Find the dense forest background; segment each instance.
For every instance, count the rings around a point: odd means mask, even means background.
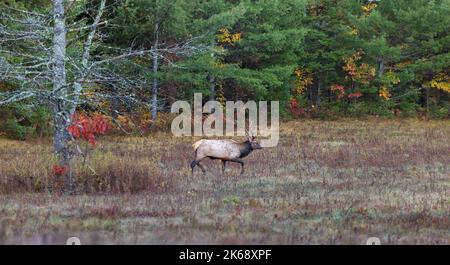
[[[279,100],[283,119],[305,118],[335,119],[341,117],[364,117],[370,115],[389,117],[418,117],[432,119],[449,118],[450,68],[450,0],[398,0],[394,1],[338,0],[146,0],[107,0],[102,16],[93,35],[90,56],[94,62],[117,50],[125,51],[133,49],[151,51],[106,65],[109,80],[118,74],[122,77],[114,84],[102,81],[94,75],[83,85],[82,102],[76,106],[78,112],[102,113],[111,117],[123,128],[142,130],[151,127],[166,126],[171,103],[181,99],[192,101],[194,92],[202,92],[205,99],[228,100]],[[10,100],[13,92],[27,90],[39,76],[40,63],[24,65],[23,55],[37,53],[29,49],[38,47],[37,38],[18,35],[13,39],[5,29],[14,28],[26,35],[26,25],[17,18],[25,13],[25,18],[41,17],[52,26],[52,1],[36,0],[1,0],[0,5],[0,62],[34,70],[25,72],[21,78],[34,74],[33,81],[21,82],[19,78],[7,78],[5,70],[0,78],[0,103],[0,129],[0,134],[19,139],[53,134],[51,107],[42,100],[45,96],[25,97],[20,101]],[[75,25],[75,30],[67,30],[67,54],[83,54],[83,45],[90,36],[90,26],[95,20],[101,0],[83,1],[66,1],[66,25]],[[39,91],[52,90],[51,83],[40,82]],[[67,77],[75,76],[77,69],[75,60],[74,67],[67,67]],[[48,31],[49,41],[53,34]]]

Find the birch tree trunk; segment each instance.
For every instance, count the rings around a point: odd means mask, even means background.
[[[64,0],[53,0],[53,13],[54,25],[53,48],[53,91],[56,96],[55,102],[53,102],[53,115],[55,131],[54,138],[54,152],[59,156],[60,166],[65,168],[65,193],[73,193],[74,189],[74,185],[70,168],[70,153],[68,147],[68,142],[70,138],[67,128],[70,122],[70,117],[67,108],[67,97],[66,70],[65,66],[66,50],[66,32],[64,8]]]
[[[155,24],[155,40],[153,48],[153,63],[152,70],[153,74],[152,91],[151,113],[151,117],[153,121],[156,121],[157,117],[157,109],[158,99],[157,95],[158,91],[158,79],[157,75],[158,71],[158,51],[157,53],[159,38],[159,24]]]

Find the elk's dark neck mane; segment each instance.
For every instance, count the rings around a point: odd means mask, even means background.
[[[253,149],[252,148],[250,141],[246,140],[248,141],[243,142],[239,144],[240,148],[240,158],[246,157],[247,155],[251,153]]]

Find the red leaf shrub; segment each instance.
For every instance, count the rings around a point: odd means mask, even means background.
[[[289,102],[289,110],[291,114],[297,117],[303,116],[305,113],[305,112],[304,108],[299,108],[299,106],[298,102],[295,98],[291,98]]]
[[[54,165],[52,171],[53,175],[57,176],[61,176],[66,175],[69,171],[69,166],[67,165],[64,166]]]
[[[337,97],[339,98],[337,99],[340,99],[344,97],[345,93],[345,87],[341,85],[340,85],[335,84],[330,87],[331,91],[337,91],[338,93]]]
[[[294,98],[293,97],[290,101],[290,109],[293,110],[291,109],[296,109],[298,107],[298,103],[296,99]]]
[[[97,114],[90,116],[85,115],[81,114],[74,114],[72,118],[72,123],[67,129],[72,136],[76,139],[83,139],[87,141],[92,145],[95,145],[96,141],[95,135],[104,134],[111,128],[110,120],[105,115]]]
[[[362,93],[360,92],[354,92],[356,93],[351,93],[346,96],[350,99],[354,98],[358,98],[362,96]]]

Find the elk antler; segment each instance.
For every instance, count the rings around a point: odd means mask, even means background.
[[[247,138],[253,138],[251,139],[255,138],[255,135],[254,137],[252,133],[251,135],[251,131],[250,128],[252,128],[253,124],[251,120],[249,118],[248,125],[248,129],[246,126],[245,130],[245,134]]]

